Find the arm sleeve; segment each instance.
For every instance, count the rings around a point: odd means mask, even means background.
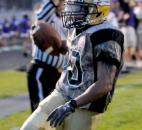
[[[114,65],[118,68],[121,66],[122,62],[122,49],[121,47],[117,42],[113,41],[108,41],[103,43],[102,43],[95,46],[94,49],[94,55],[96,60],[98,61],[102,61],[106,63]]]
[[[51,1],[53,0],[44,0],[42,5],[38,12],[35,12],[37,20],[38,19],[39,20],[43,20],[47,22],[50,20],[55,13],[55,6],[53,2]]]
[[[53,27],[54,27],[59,34],[61,34],[61,39],[63,39],[62,37],[64,36],[65,38],[66,34],[65,36],[64,31],[63,29],[61,20],[58,17],[57,19],[56,11],[56,7],[52,1],[53,0],[43,0],[41,8],[36,12],[35,11],[36,19],[40,21],[40,20],[44,21],[48,23]],[[48,55],[46,52],[41,51],[38,47],[34,45],[35,46],[34,49],[35,47],[33,54],[33,58],[37,60],[42,61],[42,62],[52,66],[53,67],[59,68],[59,69],[61,68],[62,70],[64,62],[65,59],[63,55],[57,56]],[[34,41],[33,42],[34,44]]]

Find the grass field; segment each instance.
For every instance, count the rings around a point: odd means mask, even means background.
[[[114,98],[107,112],[103,115],[102,115],[100,127],[99,126],[98,130],[142,130],[142,72],[138,72],[140,73],[133,74],[119,80],[117,84],[117,90],[116,90]]]
[[[19,95],[23,93],[27,92],[26,77],[25,73],[21,72],[9,71],[0,71],[0,98],[3,98],[13,96]]]
[[[19,128],[24,121],[25,119],[26,121],[26,119],[30,113],[29,111],[25,111],[27,112],[18,113],[14,115],[8,117],[4,119],[0,119],[0,130],[16,130],[16,128]]]
[[[142,72],[137,72],[139,73],[132,74],[128,76],[121,78],[117,83],[117,88],[112,102],[109,107],[107,112],[101,116],[100,123],[99,127],[95,130],[142,130]],[[11,116],[0,120],[0,130],[14,130],[15,127],[19,127],[28,116],[29,115],[29,111],[27,111],[22,113],[18,113],[15,115],[11,115]],[[21,89],[17,94],[25,92],[26,91],[24,86],[25,78],[25,74],[21,73],[10,72],[7,72],[3,75],[11,75],[18,83],[18,84],[11,83],[12,80],[7,83],[3,89],[6,87],[8,88],[5,89],[11,90],[11,91],[11,93],[13,93],[12,91],[15,91],[14,89],[11,89],[11,84],[13,84],[13,88],[18,89],[18,87],[20,83]],[[3,90],[3,93],[6,93],[6,95],[11,95],[5,92],[5,90]],[[4,78],[1,74],[4,73],[3,71],[2,73],[0,73],[0,76]],[[95,122],[92,127],[94,128],[95,124]],[[2,82],[1,78],[0,80],[0,84]],[[14,95],[16,94],[15,92],[12,95]],[[15,76],[12,76],[13,74],[14,73]],[[15,79],[18,78],[17,80]]]

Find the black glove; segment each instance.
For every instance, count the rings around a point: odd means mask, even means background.
[[[47,120],[48,121],[50,121],[50,126],[55,127],[60,126],[64,120],[65,118],[66,117],[70,115],[71,113],[75,112],[75,108],[77,107],[76,101],[74,100],[72,100],[70,101],[65,104],[60,106],[51,112]]]

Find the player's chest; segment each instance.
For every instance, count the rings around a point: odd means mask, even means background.
[[[68,57],[69,62],[73,64],[78,63],[81,65],[89,64],[89,63],[92,59],[93,55],[92,54],[92,45],[88,36],[84,35],[83,35],[81,36],[80,36],[71,41],[67,41],[69,42],[67,43],[69,47],[69,59]]]

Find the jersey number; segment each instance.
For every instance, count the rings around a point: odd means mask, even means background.
[[[68,71],[68,80],[70,85],[74,87],[78,87],[82,82],[83,78],[83,72],[81,64],[81,56],[79,52],[73,51],[72,53],[72,57],[74,58],[70,59],[73,61],[70,61],[71,65],[70,65],[72,69]]]

